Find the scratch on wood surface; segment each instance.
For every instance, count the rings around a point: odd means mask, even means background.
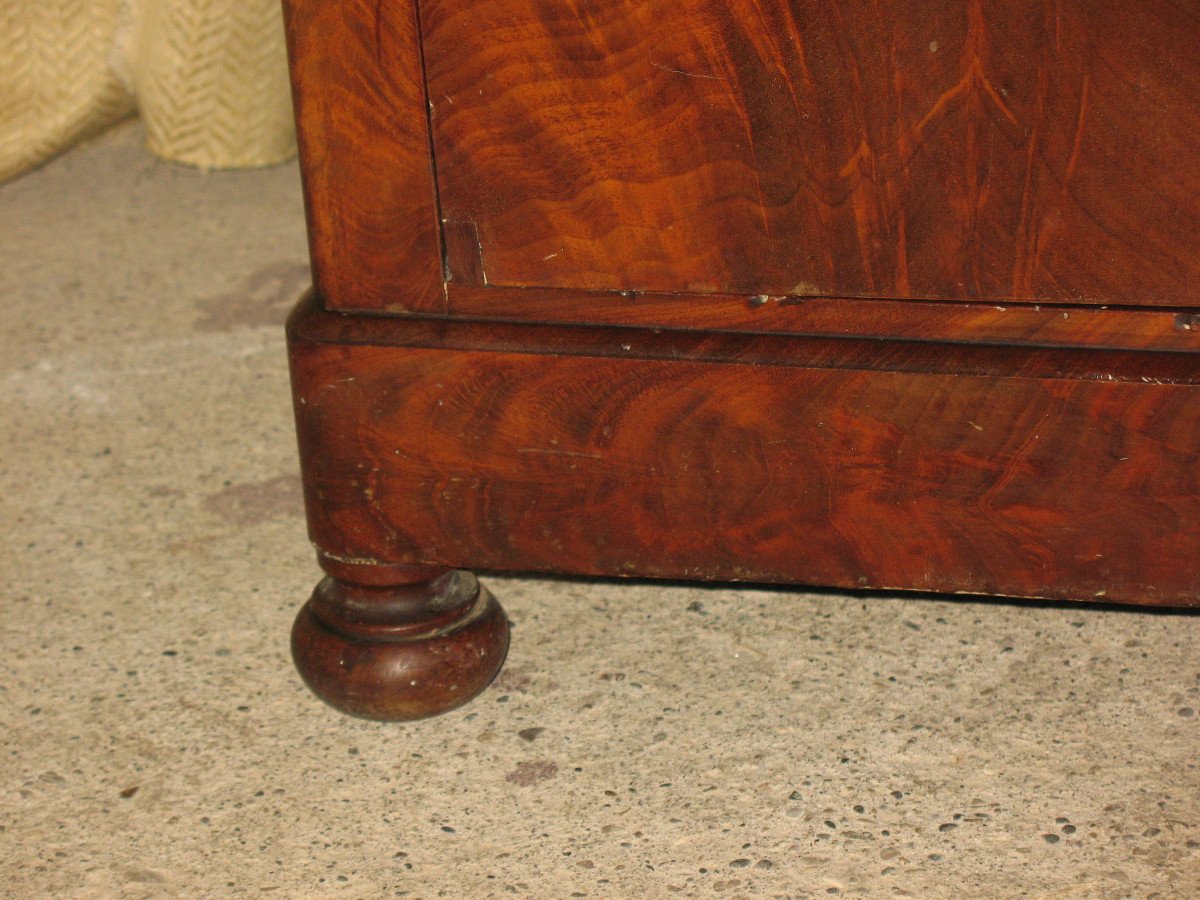
[[[651,65],[661,70],[691,78],[695,78],[708,80],[727,81],[723,76],[694,73],[675,68],[658,63],[651,60]]]
[[[317,550],[318,554],[334,561],[349,565],[364,566],[375,566],[386,565],[387,563],[379,559],[372,557],[363,557],[349,556],[336,554],[326,550],[314,542],[313,547]]]
[[[602,455],[549,448],[521,448],[516,452],[524,454],[536,454],[553,455],[600,460],[603,459]]]
[[[479,271],[484,285],[488,285],[489,283],[484,260],[483,248],[482,241],[479,229],[476,223],[472,221],[471,225],[474,231],[478,258]]]

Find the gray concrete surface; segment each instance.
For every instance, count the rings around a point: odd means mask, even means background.
[[[435,721],[392,727],[343,719],[311,699],[292,671],[285,646],[292,616],[319,575],[304,536],[281,329],[283,316],[308,279],[296,168],[212,175],[153,162],[131,123],[0,190],[0,515],[6,539],[0,556],[0,893],[14,897],[706,897],[1200,897],[1200,617],[1119,610],[772,590],[490,576],[516,627],[506,672],[471,706]]]

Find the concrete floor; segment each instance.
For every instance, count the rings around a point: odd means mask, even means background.
[[[292,616],[319,575],[304,535],[280,324],[308,277],[297,169],[209,175],[152,161],[132,123],[1,189],[0,518],[5,528],[0,633],[0,893],[15,897],[325,896],[530,897],[1200,897],[1200,616],[1083,607],[490,576],[515,625],[510,658],[501,679],[466,709],[419,725],[377,725],[342,718],[309,697],[291,668],[286,642]]]

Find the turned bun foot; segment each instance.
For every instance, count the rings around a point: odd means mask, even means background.
[[[300,611],[292,631],[292,655],[300,675],[315,694],[339,711],[358,717],[384,721],[413,720],[444,713],[470,701],[492,681],[504,661],[509,641],[508,621],[496,599],[467,571],[430,568],[345,565],[324,558],[321,563],[331,575],[318,584],[311,599]]]

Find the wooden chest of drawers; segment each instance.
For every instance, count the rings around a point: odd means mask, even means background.
[[[285,0],[316,286],[290,320],[289,340],[310,533],[328,575],[298,618],[292,645],[302,675],[323,698],[354,715],[407,719],[456,707],[483,688],[501,665],[509,636],[500,606],[463,568],[776,582],[1171,605],[1196,604],[1200,573],[1200,17],[1170,0],[841,0]]]

